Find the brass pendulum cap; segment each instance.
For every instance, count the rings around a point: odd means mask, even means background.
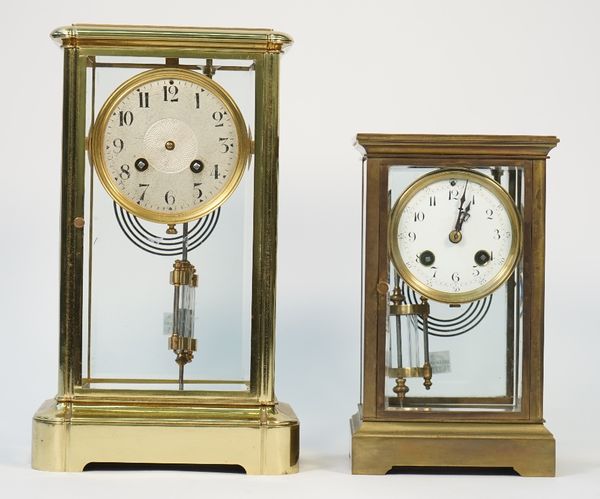
[[[409,392],[409,388],[406,384],[406,379],[402,377],[398,377],[397,379],[396,377],[396,384],[393,389],[394,393],[398,396],[398,398],[402,400],[406,397],[406,393]]]
[[[428,391],[431,388],[432,384],[431,377],[432,379],[432,368],[429,362],[426,362],[423,367],[423,377],[424,381],[423,384]]]

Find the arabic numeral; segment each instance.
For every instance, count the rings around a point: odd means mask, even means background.
[[[492,209],[487,209],[485,213],[487,217],[488,220],[493,220],[493,213],[494,213]]]
[[[215,111],[212,115],[212,119],[216,122],[215,127],[223,127],[224,125],[222,121],[225,113],[220,111]]]
[[[459,276],[458,272],[456,272],[452,274],[451,278],[453,282],[458,283],[460,280],[460,274]]]
[[[221,151],[222,153],[226,153],[229,152],[232,146],[233,145],[225,143],[229,140],[226,136],[225,138],[219,138],[219,140],[221,147]]]
[[[130,167],[128,164],[124,164],[120,167],[120,171],[119,176],[122,180],[127,180],[129,179],[131,175],[130,171]]]
[[[197,199],[201,200],[201,197],[203,193],[199,186],[202,184],[200,183],[194,183],[194,190]]]
[[[130,126],[133,122],[134,116],[133,118],[133,113],[130,111],[119,111],[119,126]]]
[[[429,206],[432,207],[437,206],[437,202],[436,197],[435,195],[429,197]]]
[[[165,102],[178,102],[178,98],[177,96],[178,92],[178,88],[171,79],[168,86],[166,85],[163,86],[163,98]]]
[[[139,198],[139,201],[143,201],[145,197],[145,194],[150,184],[144,184],[140,183],[139,186],[142,190],[141,194]]]
[[[122,151],[124,147],[124,143],[122,139],[118,139],[118,138],[113,140],[112,144],[117,154],[121,152]]]
[[[175,202],[175,197],[172,191],[167,191],[165,194],[164,198],[167,205],[173,205]]]
[[[142,92],[138,90],[139,103],[139,107],[142,108],[148,108],[149,106],[149,93],[147,92]]]
[[[425,215],[424,212],[420,211],[419,212],[415,212],[414,217],[414,222],[420,222],[424,220],[425,219]]]

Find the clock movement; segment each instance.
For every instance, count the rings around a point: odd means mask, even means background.
[[[59,384],[57,397],[44,403],[34,416],[32,466],[41,470],[80,471],[92,463],[134,463],[236,465],[253,474],[295,473],[298,466],[298,420],[289,406],[276,400],[274,387],[275,287],[277,220],[278,134],[278,80],[280,55],[292,41],[286,35],[269,30],[87,25],[72,25],[51,33],[64,50],[64,94],[62,180]]]
[[[472,136],[359,134],[356,142],[363,154],[364,211],[363,216],[363,335],[362,394],[358,413],[351,418],[353,473],[383,474],[395,467],[441,467],[510,468],[523,475],[546,476],[555,474],[555,445],[553,435],[545,428],[542,410],[544,278],[545,171],[548,152],[559,142],[555,137],[525,136]]]

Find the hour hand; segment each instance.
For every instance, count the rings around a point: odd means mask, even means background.
[[[460,209],[456,224],[454,230],[450,231],[449,238],[451,242],[456,244],[462,240],[462,234],[461,232],[463,223],[471,216],[469,212],[471,207],[471,202],[469,202],[464,210]]]
[[[459,215],[455,229],[455,230],[460,231],[461,231],[463,223],[470,217],[469,210],[470,212],[471,202],[469,202],[465,208]]]

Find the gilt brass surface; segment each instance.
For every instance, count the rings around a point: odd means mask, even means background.
[[[195,267],[188,260],[176,260],[173,265],[173,269],[170,274],[170,284],[178,286],[186,285],[194,287],[198,286],[197,275],[195,272]]]
[[[429,313],[429,306],[426,302],[425,304],[408,304],[390,305],[389,310],[390,315],[412,315],[416,314],[421,315]]]
[[[352,444],[352,474],[384,475],[395,467],[435,467],[512,468],[522,476],[550,477],[555,475],[555,439],[543,424],[469,423],[408,423],[381,421],[367,422],[361,420],[360,411],[351,418]]]
[[[386,370],[386,375],[390,377],[402,377],[406,378],[417,377],[422,377],[424,372],[423,367],[414,367],[392,368],[388,367]]]
[[[196,347],[197,341],[195,338],[184,337],[177,335],[173,335],[169,337],[168,342],[169,349],[174,350],[183,350],[196,351]]]
[[[105,47],[122,48],[123,51],[134,51],[138,48],[148,51],[154,51],[174,48],[178,50],[187,49],[206,52],[212,50],[230,53],[280,53],[293,43],[288,35],[268,29],[236,28],[215,28],[156,26],[119,25],[83,24],[74,24],[69,26],[58,28],[51,33],[51,37],[64,47],[76,47],[81,48],[96,47],[98,51]]]
[[[276,399],[274,389],[275,283],[276,268],[278,148],[279,56],[293,41],[285,35],[269,30],[88,25],[74,25],[56,30],[52,35],[64,50],[64,67],[61,232],[61,273],[58,395],[39,408],[33,419],[32,466],[39,470],[80,471],[90,462],[239,464],[249,473],[279,474],[297,472],[298,466],[299,422],[290,407]],[[181,392],[170,390],[89,388],[92,383],[113,383],[118,387],[124,383],[173,384],[176,380],[92,379],[82,373],[82,346],[84,251],[84,230],[75,226],[73,221],[84,217],[86,190],[86,73],[98,56],[194,58],[246,59],[255,73],[255,143],[248,142],[248,153],[254,154],[250,380],[188,380],[195,388]],[[223,384],[223,390],[204,390],[203,384]],[[226,384],[242,384],[246,390],[226,390]],[[187,270],[174,278],[186,280]]]
[[[136,404],[113,406],[72,403],[57,403],[51,399],[41,406],[33,419],[32,466],[36,469],[50,471],[82,471],[88,463],[136,463],[241,465],[248,474],[285,474],[298,472],[299,423],[292,409],[284,403],[271,408],[253,407],[223,407],[215,408],[159,405],[155,407]]]
[[[361,403],[351,421],[352,437],[352,464],[354,473],[382,474],[397,466],[490,467],[509,467],[526,476],[553,476],[555,471],[555,443],[551,434],[544,426],[542,403],[543,386],[545,199],[546,158],[559,139],[550,136],[417,135],[357,134],[357,147],[363,155],[364,174],[363,277],[364,286]],[[388,295],[390,274],[389,222],[391,213],[388,179],[391,168],[400,166],[442,171],[465,171],[469,176],[478,174],[474,169],[487,168],[496,179],[498,166],[509,173],[508,194],[501,188],[511,205],[516,198],[520,213],[511,218],[511,224],[521,231],[519,244],[511,249],[511,255],[521,261],[520,271],[526,284],[522,292],[506,302],[511,311],[522,310],[520,360],[516,362],[512,350],[507,356],[507,374],[506,393],[496,396],[476,395],[429,397],[405,395],[405,399],[386,395],[386,379],[422,373],[418,368],[413,371],[389,367],[386,362],[386,336],[390,317],[400,312]],[[509,271],[502,281],[514,287],[514,273]],[[507,334],[511,335],[513,326],[507,320]],[[516,345],[507,341],[507,347],[513,349]],[[520,383],[518,391],[512,383]]]

